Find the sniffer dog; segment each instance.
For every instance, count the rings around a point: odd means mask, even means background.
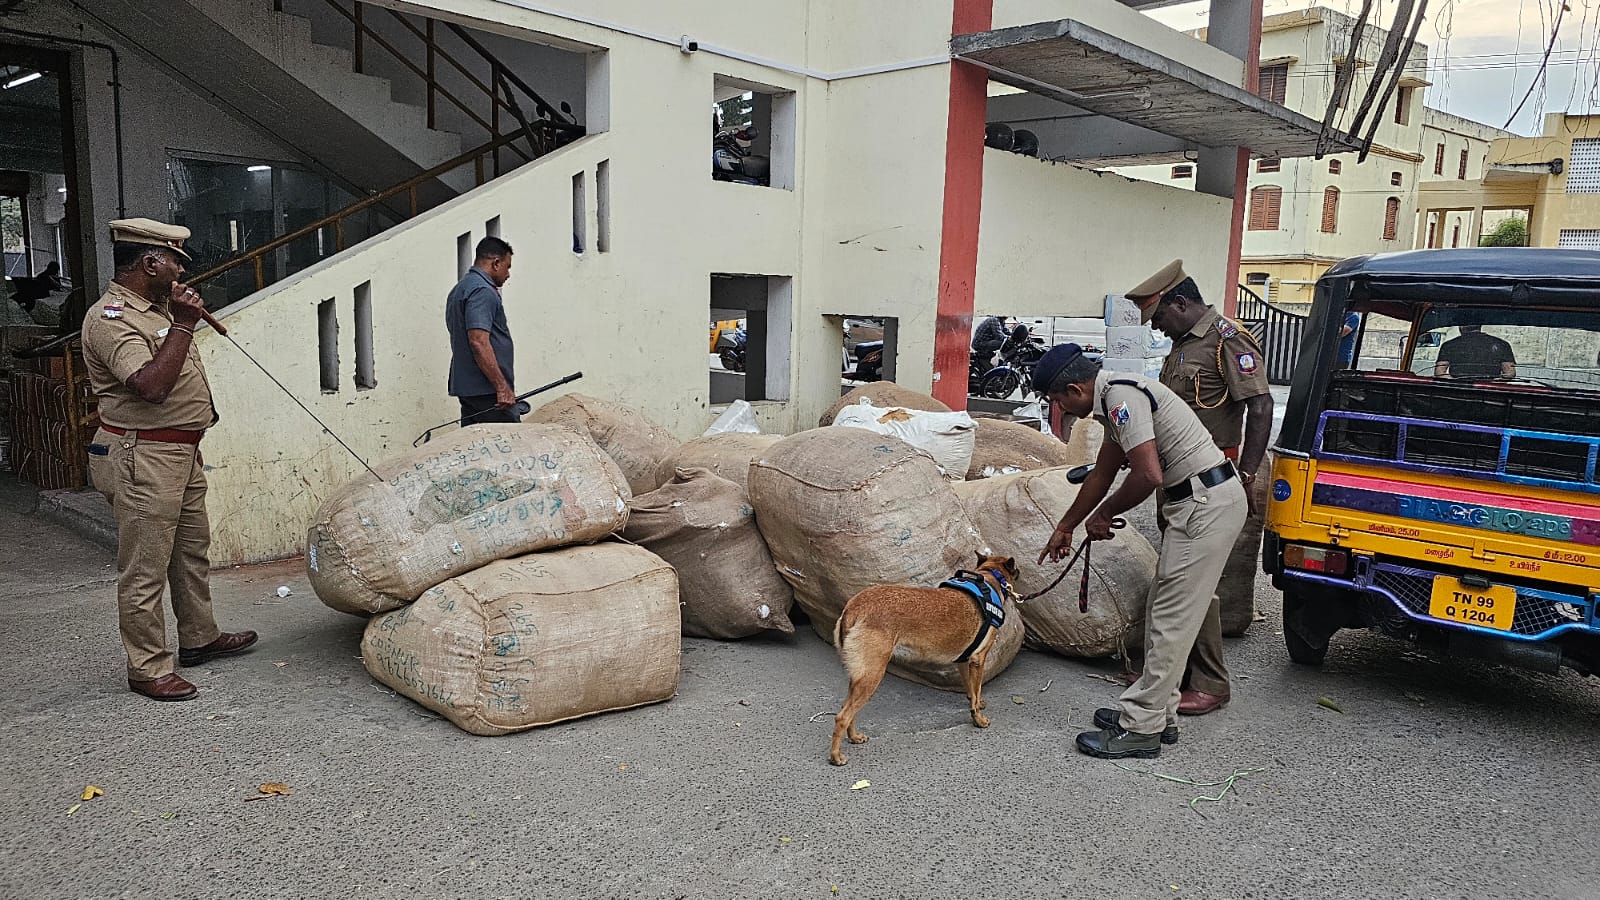
[[[864,589],[846,604],[835,627],[834,641],[849,679],[848,697],[836,718],[830,753],[831,764],[844,765],[848,759],[840,752],[843,736],[856,745],[868,739],[855,726],[856,716],[878,688],[892,660],[914,665],[945,665],[959,662],[973,724],[981,729],[990,726],[981,694],[985,662],[999,632],[992,601],[986,616],[974,595],[956,587],[923,588],[885,585]],[[1013,598],[1018,569],[1013,558],[979,553],[975,573],[960,573],[991,588],[990,598],[1002,606],[1007,598]]]

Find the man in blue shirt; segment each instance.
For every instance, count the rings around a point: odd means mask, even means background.
[[[1359,313],[1352,311],[1347,314],[1341,328],[1338,361],[1341,368],[1347,368],[1353,366],[1356,341],[1356,333],[1360,325],[1361,317]]]
[[[444,315],[452,352],[447,392],[460,400],[461,426],[483,423],[519,423],[514,386],[513,346],[503,306],[501,288],[510,277],[513,250],[509,244],[498,237],[486,237],[477,244],[474,264],[449,294]]]

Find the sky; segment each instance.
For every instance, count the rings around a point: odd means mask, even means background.
[[[1515,107],[1527,99],[1508,128],[1522,134],[1539,134],[1543,112],[1600,112],[1600,49],[1600,0],[1567,0],[1547,72],[1528,96],[1551,35],[1551,24],[1563,0],[1430,0],[1428,15],[1418,39],[1429,46],[1431,83],[1426,96],[1427,105],[1497,127],[1506,127]],[[1151,16],[1184,31],[1205,25],[1207,3],[1198,1],[1156,10]],[[1264,0],[1267,16],[1308,7],[1309,0]],[[1318,0],[1314,3],[1356,16],[1360,11],[1360,0]],[[1378,0],[1373,20],[1391,23],[1398,0]]]

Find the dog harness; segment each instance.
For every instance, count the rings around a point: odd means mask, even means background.
[[[980,573],[966,570],[958,570],[953,578],[942,583],[938,587],[960,591],[971,597],[977,606],[981,622],[977,637],[954,662],[965,663],[982,644],[991,630],[998,630],[1004,623],[1006,617],[1003,594],[995,589]],[[1001,585],[1004,591],[1009,592],[1010,587],[1003,574],[996,570],[989,570],[988,574],[992,575]]]

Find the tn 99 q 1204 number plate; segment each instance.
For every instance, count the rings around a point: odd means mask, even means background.
[[[1453,576],[1436,576],[1433,583],[1428,614],[1434,618],[1503,631],[1511,630],[1517,599],[1515,588],[1507,585],[1493,585],[1486,588],[1469,587]]]

